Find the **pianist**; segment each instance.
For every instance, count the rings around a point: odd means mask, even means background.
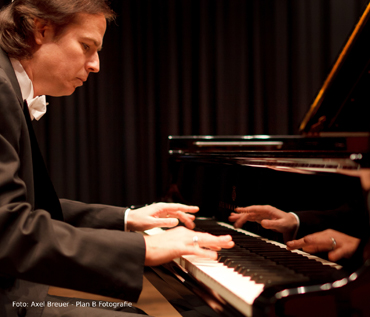
[[[203,248],[216,249],[233,247],[230,236],[216,237],[208,234],[196,233],[186,228],[175,228],[157,236],[144,237],[140,234],[126,231],[142,230],[157,226],[175,226],[180,219],[189,228],[194,227],[192,214],[199,208],[174,204],[153,204],[138,210],[94,204],[90,204],[58,199],[49,178],[32,129],[31,120],[40,118],[46,109],[44,95],[60,96],[69,95],[88,78],[89,73],[99,71],[99,60],[98,53],[101,48],[107,20],[112,21],[114,14],[104,0],[16,0],[0,11],[0,227],[0,315],[5,317],[20,316],[59,316],[64,313],[62,299],[52,298],[61,303],[50,308],[39,305],[31,307],[31,303],[50,302],[47,284],[79,290],[136,302],[141,291],[144,265],[159,265],[183,254],[193,254],[214,258],[218,253]],[[132,316],[128,312],[121,313],[69,306],[67,316]]]

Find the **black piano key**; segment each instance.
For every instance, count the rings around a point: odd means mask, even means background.
[[[297,274],[296,272],[285,267],[277,265],[269,264],[270,265],[257,266],[251,265],[248,263],[242,263],[235,267],[235,271],[236,271],[241,274],[249,274],[255,272],[278,272],[284,274]]]
[[[261,238],[250,236],[240,232],[219,225],[208,221],[207,225],[198,224],[203,231],[216,235],[231,235],[235,244],[234,248],[218,252],[219,256],[218,261],[231,268],[243,275],[250,276],[253,280],[270,285],[274,285],[307,281],[327,281],[329,276],[333,275],[337,270],[331,266],[323,265],[322,263],[286,249],[268,242]]]

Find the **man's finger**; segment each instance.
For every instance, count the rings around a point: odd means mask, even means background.
[[[206,233],[194,232],[194,233],[198,238],[198,245],[204,247],[223,247],[228,248],[234,245],[234,241],[233,243],[232,238],[230,235],[218,236],[214,236],[210,234]]]
[[[168,213],[167,211],[166,217],[171,217],[178,218],[178,219],[186,221],[187,220],[193,220],[195,219],[195,215],[184,213],[186,212],[178,211],[169,211]]]
[[[204,249],[199,247],[189,246],[187,252],[186,250],[186,254],[193,255],[195,255],[201,257],[209,258],[213,260],[216,260],[218,256],[217,252],[215,251]]]
[[[196,216],[188,214],[181,211],[177,211],[175,212],[170,212],[165,216],[168,218],[176,218],[180,220],[187,228],[192,229],[195,227],[194,221]]]
[[[175,212],[180,211],[188,213],[195,213],[199,211],[199,207],[195,206],[190,206],[181,204],[173,203],[157,203],[156,206],[160,211],[161,212],[166,212],[170,213],[171,212]]]
[[[176,226],[179,224],[179,220],[176,218],[155,218],[152,220],[153,226],[154,227],[160,227],[171,228]]]

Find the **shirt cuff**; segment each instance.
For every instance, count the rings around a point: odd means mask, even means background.
[[[132,210],[128,208],[128,209],[125,210],[124,215],[124,230],[125,232],[129,231],[127,228],[127,220],[129,213],[129,212]]]

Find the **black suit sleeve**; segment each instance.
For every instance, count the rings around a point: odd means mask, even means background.
[[[145,256],[145,243],[143,238],[140,234],[123,232],[118,230],[79,228],[61,221],[51,219],[49,211],[41,209],[33,209],[32,186],[33,181],[32,172],[32,161],[27,127],[20,104],[4,72],[0,68],[0,245],[0,275],[9,277],[18,278],[38,283],[70,288],[133,301],[137,300],[141,290]],[[66,212],[71,223],[92,224],[92,221],[80,218],[72,212],[79,208],[66,207]],[[116,210],[106,208],[105,213],[116,213],[116,217],[111,216],[109,228],[119,229],[121,224],[112,225],[119,217]],[[103,208],[93,210],[93,214],[102,215]]]
[[[69,200],[65,199],[61,199],[60,201],[65,222],[77,227],[100,228],[120,230],[124,230],[125,216],[125,210],[128,208],[109,206],[102,204],[88,204],[76,201]]]

